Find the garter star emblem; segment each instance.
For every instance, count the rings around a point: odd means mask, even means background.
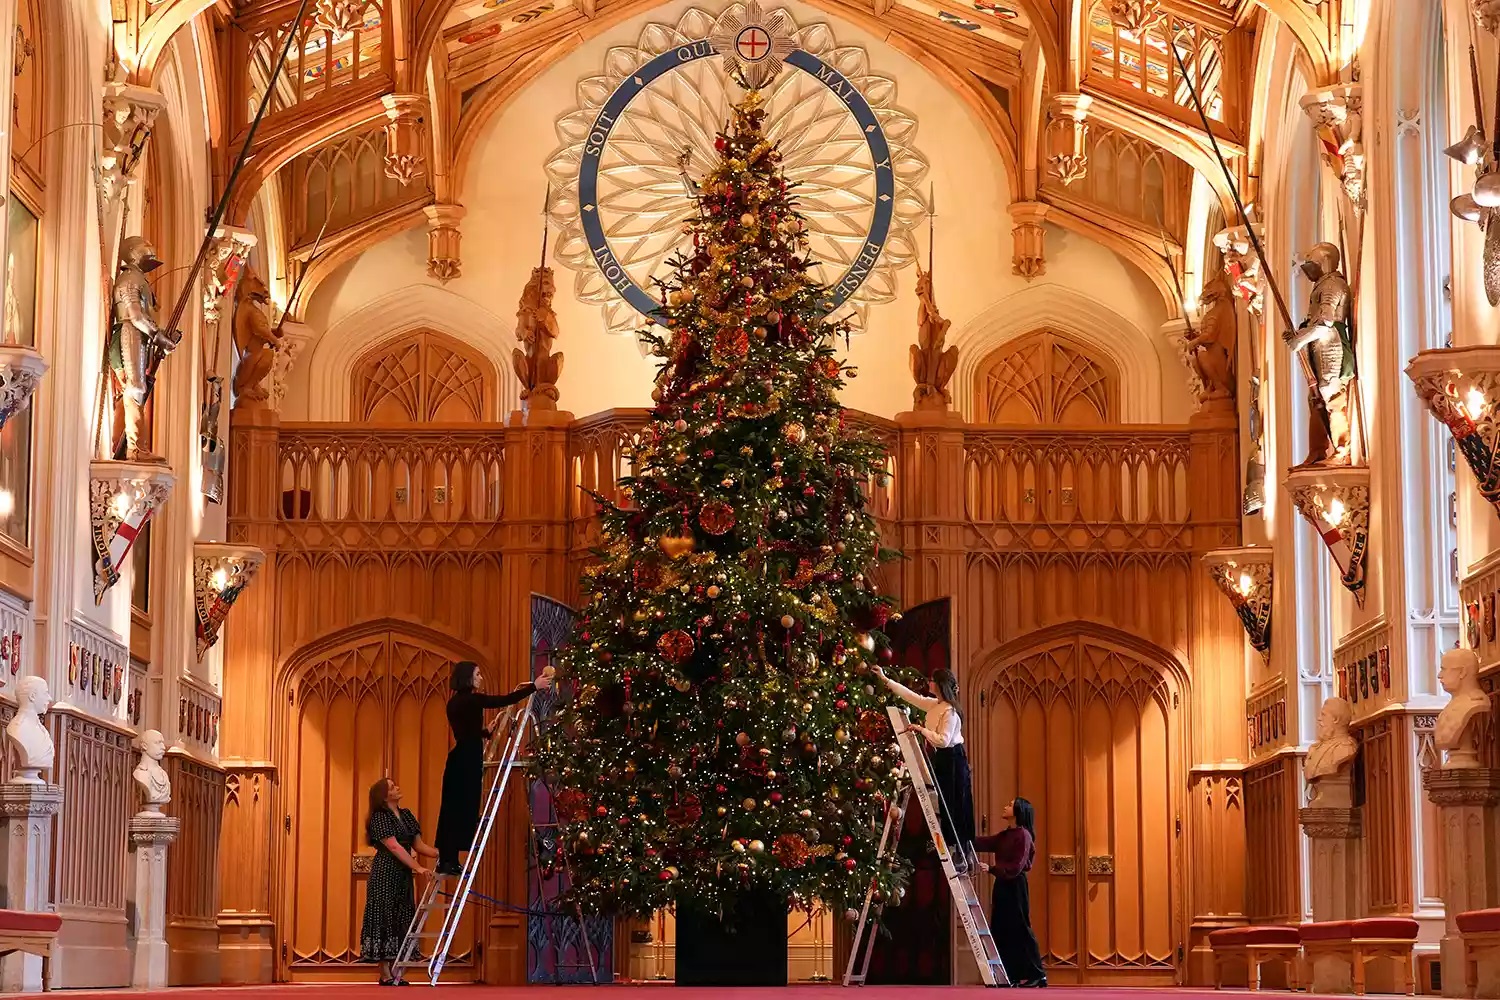
[[[894,104],[896,82],[871,70],[865,49],[837,42],[828,23],[798,24],[786,8],[764,9],[757,1],[733,4],[717,15],[692,7],[674,24],[647,23],[635,46],[614,46],[606,55],[601,74],[579,81],[577,108],[556,122],[561,143],[546,165],[554,193],[549,216],[561,232],[554,258],[575,272],[574,292],[579,301],[599,304],[609,333],[630,334],[658,315],[654,281],[671,273],[666,261],[687,248],[683,226],[698,210],[683,177],[703,176],[717,161],[714,141],[744,89],[760,89],[767,114],[766,132],[782,151],[783,166],[807,225],[814,277],[826,287],[823,314],[861,324],[866,306],[896,299],[896,271],[916,260],[915,231],[927,214],[921,185],[930,167],[914,146],[918,123]]]

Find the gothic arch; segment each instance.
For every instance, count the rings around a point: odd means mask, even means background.
[[[1080,426],[1118,423],[1119,374],[1117,367],[1080,341],[1048,328],[1042,328],[998,346],[978,364],[972,391],[974,420],[987,424],[1030,424],[1046,426]]]
[[[481,353],[456,338],[434,330],[416,328],[373,345],[354,363],[350,388],[350,419],[358,423],[478,423],[494,419],[497,383],[494,367]]]

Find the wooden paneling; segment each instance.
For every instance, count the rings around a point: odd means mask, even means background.
[[[218,859],[224,802],[225,776],[222,770],[175,752],[165,760],[172,783],[172,803],[168,812],[181,820],[178,838],[168,852],[166,916],[169,951],[169,982],[173,985],[206,985],[220,982],[218,929],[219,891]]]
[[[1359,729],[1363,750],[1365,789],[1362,822],[1368,879],[1368,901],[1371,914],[1409,914],[1414,904],[1412,879],[1413,865],[1412,769],[1414,754],[1410,717],[1402,714],[1392,714],[1375,719]]]
[[[1298,822],[1299,756],[1279,755],[1246,770],[1244,778],[1245,828],[1247,852],[1246,868],[1256,874],[1247,884],[1247,915],[1253,923],[1297,923],[1302,919],[1300,886],[1301,876],[1300,826]]]

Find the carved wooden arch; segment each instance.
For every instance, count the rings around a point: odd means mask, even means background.
[[[976,691],[990,682],[990,675],[999,672],[1002,666],[1029,651],[1080,635],[1117,648],[1158,667],[1177,689],[1182,698],[1186,699],[1192,687],[1191,674],[1178,654],[1134,633],[1100,622],[1081,620],[1046,626],[1007,640],[984,647],[971,658],[971,662],[981,665],[967,685]]]
[[[1120,423],[1120,371],[1112,360],[1078,339],[1046,326],[997,346],[976,366],[972,391],[974,420],[980,423],[1033,424],[1047,426],[1082,426]],[[999,419],[1023,407],[1031,412],[1033,420]]]
[[[371,345],[350,368],[350,419],[358,423],[485,422],[494,419],[499,376],[489,359],[469,345],[445,333],[424,327],[410,330]],[[405,411],[402,417],[389,416],[391,403]],[[454,404],[468,412],[453,413]]]
[[[169,0],[151,11],[140,31],[133,67],[130,72],[130,82],[144,86],[152,85],[157,65],[176,32],[189,25],[197,18],[214,7],[217,0]],[[208,93],[218,93],[210,89]]]
[[[482,671],[489,665],[488,660],[476,647],[410,617],[388,616],[360,622],[303,644],[282,658],[277,668],[274,689],[274,694],[284,699],[300,673],[310,664],[318,662],[329,653],[358,640],[387,632],[395,633],[449,652],[453,661],[469,660],[479,664]]]

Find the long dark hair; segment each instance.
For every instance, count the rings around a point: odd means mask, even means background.
[[[367,828],[370,820],[381,810],[389,808],[389,791],[392,781],[389,777],[383,777],[375,782],[369,789],[369,812],[367,818]]]
[[[931,683],[936,688],[939,697],[950,705],[958,715],[962,718],[959,696],[958,682],[953,672],[947,669],[939,669],[931,675]]]
[[[1017,827],[1027,831],[1031,839],[1031,847],[1030,852],[1023,866],[1023,871],[1030,869],[1036,853],[1035,811],[1033,806],[1026,798],[1016,797],[1012,803],[1013,818]]]
[[[473,691],[475,687],[475,676],[478,671],[478,664],[473,661],[464,660],[454,663],[450,675],[450,690],[455,693]]]

